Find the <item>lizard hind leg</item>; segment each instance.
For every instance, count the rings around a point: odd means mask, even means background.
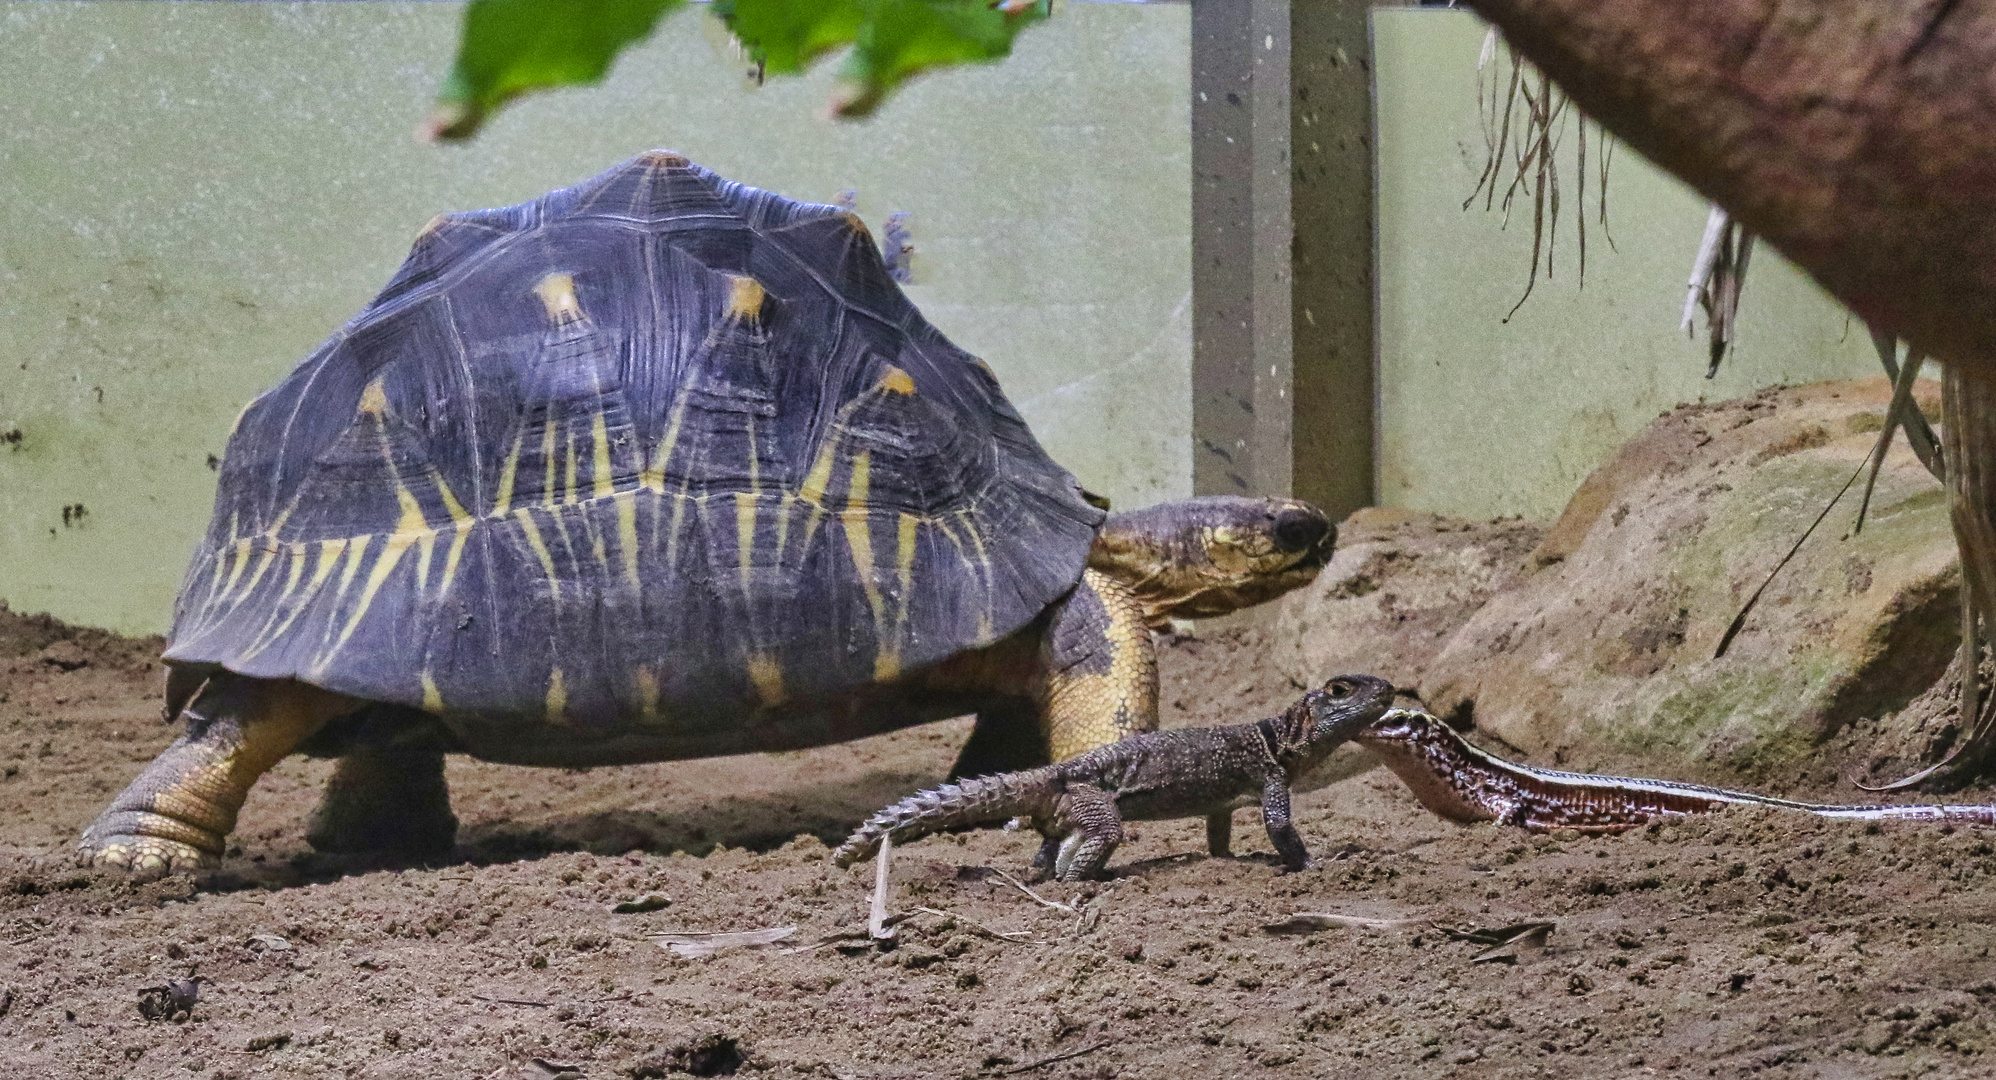
[[[79,864],[122,868],[146,879],[199,868],[217,860],[251,786],[269,768],[330,721],[361,706],[356,700],[292,680],[257,679],[220,672],[211,677],[183,711],[187,728],[112,803],[83,833],[77,854]]]
[[[1036,881],[1042,881],[1054,878],[1056,869],[1064,844],[1070,837],[1051,830],[1050,827],[1040,827],[1043,839],[1030,865],[1030,879]]]
[[[1054,853],[1053,876],[1057,881],[1072,882],[1102,876],[1108,860],[1123,838],[1122,819],[1112,796],[1091,784],[1071,784],[1062,797],[1056,817],[1065,834]]]

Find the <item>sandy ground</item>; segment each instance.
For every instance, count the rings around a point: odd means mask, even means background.
[[[824,846],[877,806],[942,775],[968,727],[957,721],[809,753],[572,772],[451,763],[462,841],[452,860],[422,867],[332,860],[311,854],[302,832],[328,764],[289,760],[257,787],[220,871],[140,886],[68,868],[73,837],[173,734],[157,720],[156,641],[129,641],[0,613],[0,1077],[663,1077],[668,1076],[955,1077],[1970,1077],[1996,1074],[1996,832],[1848,825],[1745,811],[1603,839],[1451,826],[1427,815],[1386,771],[1372,768],[1301,799],[1297,819],[1320,867],[1278,877],[1253,811],[1239,813],[1235,860],[1206,858],[1199,822],[1141,824],[1105,883],[1039,887],[1040,903],[999,874],[1023,872],[1032,838],[998,830],[931,838],[897,852],[890,907],[907,916],[891,950],[838,936],[863,929],[873,868],[833,869]],[[1245,720],[1295,691],[1248,655],[1262,634],[1214,629],[1164,648],[1167,724]],[[648,934],[796,927],[777,945],[685,959]],[[1551,920],[1543,947],[1495,957],[1447,932]],[[204,980],[189,1014],[147,1020],[143,992],[192,973]],[[1263,929],[1300,911],[1362,916],[1385,925],[1280,936]],[[657,910],[617,915],[611,906],[654,893],[670,900]]]

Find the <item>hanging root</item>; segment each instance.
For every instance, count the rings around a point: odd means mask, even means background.
[[[1562,140],[1571,122],[1575,135],[1573,171],[1579,178],[1579,205],[1575,214],[1578,260],[1578,287],[1584,288],[1586,266],[1589,121],[1549,79],[1507,48],[1510,74],[1502,92],[1486,76],[1493,68],[1501,38],[1494,26],[1486,37],[1478,65],[1478,113],[1486,143],[1486,160],[1476,185],[1462,206],[1467,211],[1481,195],[1485,211],[1500,210],[1506,227],[1518,197],[1530,199],[1533,220],[1532,253],[1523,293],[1504,318],[1507,323],[1529,298],[1542,270],[1547,281],[1553,278],[1557,229],[1562,209],[1559,159]],[[1604,128],[1595,122],[1597,224],[1609,241],[1606,191],[1613,141]]]
[[[1681,325],[1687,333],[1692,333],[1696,311],[1702,308],[1707,316],[1709,358],[1706,379],[1715,377],[1720,364],[1735,343],[1738,306],[1753,245],[1753,237],[1723,209],[1714,204],[1710,211],[1707,224],[1688,284]]]
[[[1937,474],[1945,479],[1962,568],[1961,609],[1961,650],[1956,666],[1960,678],[1958,730],[1964,732],[1940,762],[1877,790],[1904,788],[1923,783],[1942,790],[1963,786],[1987,774],[1996,760],[1996,702],[1986,699],[1980,676],[1980,660],[1989,631],[1990,613],[1996,610],[1996,483],[1996,476],[1985,465],[1996,452],[1996,382],[1975,374],[1970,364],[1947,364],[1942,369],[1943,438]],[[1918,444],[1911,416],[1903,418],[1917,454]],[[1882,362],[1897,351],[1880,345]],[[1909,354],[1905,369],[1913,369],[1916,360]]]

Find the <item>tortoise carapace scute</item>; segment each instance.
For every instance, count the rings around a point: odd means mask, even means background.
[[[524,729],[553,727],[580,739],[639,718],[672,725],[690,745],[708,728],[721,736],[762,707],[876,682],[1013,633],[1076,585],[1102,515],[1041,449],[984,364],[951,344],[901,295],[860,219],[835,207],[800,203],[723,179],[668,152],[653,152],[527,204],[437,218],[377,299],[241,415],[229,441],[212,524],[178,599],[167,659],[175,665],[298,680],[361,699],[428,710],[471,745],[500,746]]]

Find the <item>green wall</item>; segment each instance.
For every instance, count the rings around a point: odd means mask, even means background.
[[[1764,386],[1880,372],[1864,326],[1764,245],[1753,256],[1741,307],[1737,349],[1712,382],[1704,379],[1706,347],[1677,330],[1686,283],[1707,216],[1705,201],[1624,147],[1613,157],[1606,201],[1615,250],[1591,227],[1585,290],[1576,287],[1574,136],[1567,130],[1556,278],[1541,282],[1511,322],[1502,321],[1522,291],[1531,256],[1531,204],[1515,208],[1508,230],[1497,213],[1461,209],[1484,164],[1486,148],[1477,113],[1477,71],[1485,24],[1464,11],[1394,7],[1373,12],[1378,114],[1378,493],[1381,503],[1472,517],[1554,518],[1587,472],[1659,414],[1680,402],[1734,397]]]
[[[45,2],[0,4],[0,438],[0,517],[0,598],[13,608],[131,632],[163,630],[187,555],[206,525],[215,474],[210,467],[240,406],[358,309],[385,282],[420,226],[438,211],[512,203],[580,179],[649,147],[671,147],[733,179],[824,202],[851,188],[877,233],[888,211],[911,211],[918,277],[909,294],[957,343],[985,357],[1055,457],[1124,506],[1180,495],[1190,489],[1189,9],[1182,5],[1075,4],[1023,37],[1011,61],[922,79],[864,125],[821,120],[831,72],[751,90],[702,10],[686,10],[618,65],[606,86],[544,96],[509,109],[470,147],[421,146],[412,137],[454,47],[458,4],[204,4]]]
[[[1185,494],[1191,481],[1189,6],[1074,3],[1022,38],[1011,61],[922,79],[864,125],[821,120],[831,72],[751,90],[702,10],[687,10],[619,64],[606,86],[537,97],[508,111],[471,147],[429,147],[412,138],[455,43],[457,4],[184,4],[57,1],[0,4],[0,445],[0,602],[127,631],[163,630],[184,562],[206,523],[215,474],[209,468],[239,407],[360,307],[389,275],[419,227],[438,211],[510,203],[579,179],[648,147],[673,147],[730,177],[810,200],[852,189],[877,231],[889,211],[910,210],[918,253],[913,298],[946,333],[989,360],[1055,457],[1124,506]],[[1378,108],[1379,341],[1378,486],[1381,502],[1470,516],[1554,516],[1583,475],[1659,412],[1681,401],[1734,396],[1764,385],[1876,371],[1862,327],[1769,251],[1758,253],[1744,301],[1739,349],[1715,382],[1703,381],[1703,347],[1675,329],[1684,280],[1705,219],[1703,202],[1625,150],[1615,158],[1608,201],[1615,252],[1593,233],[1585,291],[1575,289],[1570,213],[1562,228],[1558,272],[1507,325],[1530,255],[1527,222],[1459,208],[1483,162],[1474,77],[1482,26],[1466,12],[1398,8],[1374,13]]]

